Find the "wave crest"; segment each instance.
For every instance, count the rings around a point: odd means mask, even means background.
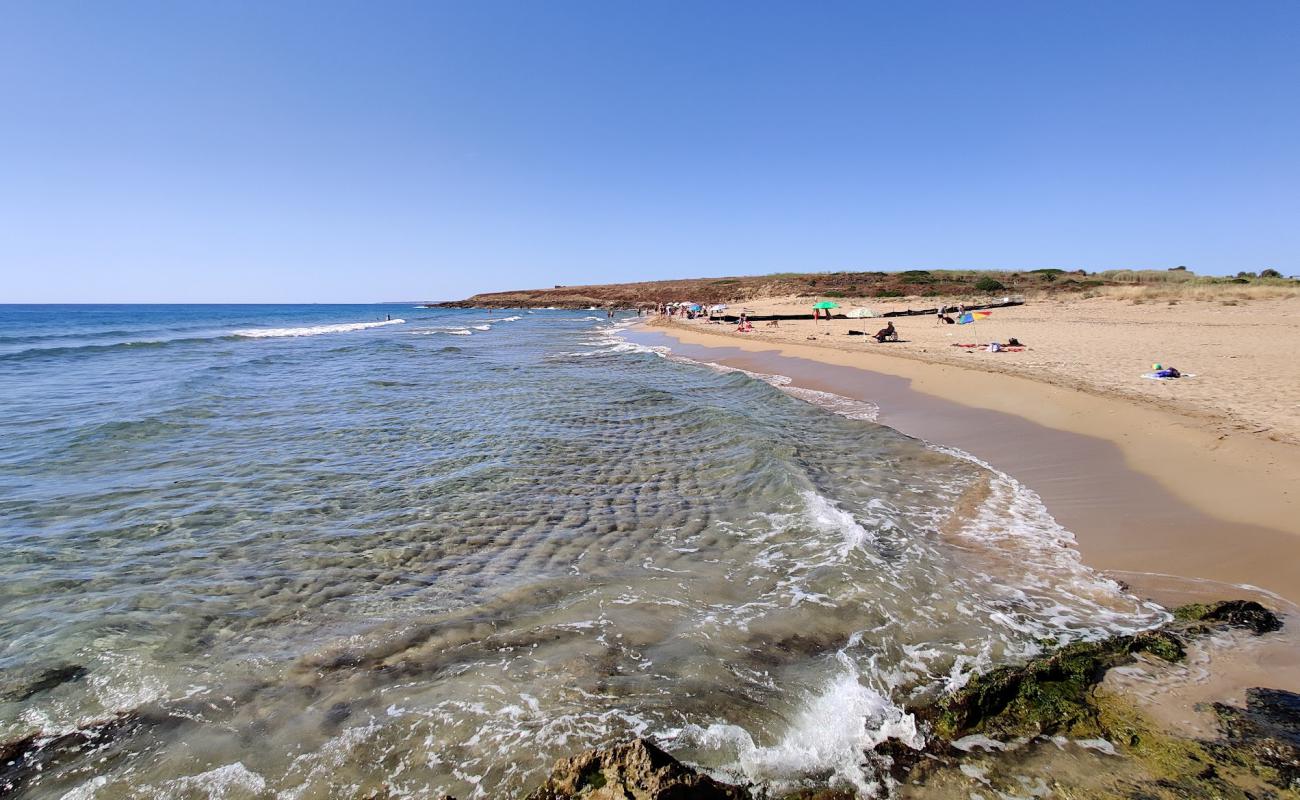
[[[349,332],[405,323],[404,319],[393,319],[381,321],[332,324],[296,327],[253,329],[239,329],[231,332],[232,336],[243,338],[266,338],[311,336],[324,334]]]

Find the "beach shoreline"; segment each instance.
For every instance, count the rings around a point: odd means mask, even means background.
[[[629,332],[639,343],[660,345],[688,358],[790,377],[795,385],[872,402],[880,406],[880,423],[934,444],[958,448],[1015,477],[1040,495],[1051,513],[1074,535],[1085,562],[1165,605],[1232,591],[1291,609],[1300,597],[1300,568],[1279,554],[1293,552],[1300,539],[1300,447],[1265,437],[1225,436],[1215,424],[1160,406],[1149,406],[1024,377],[877,351],[850,352],[818,342],[790,342],[733,333],[733,327],[657,318]]]

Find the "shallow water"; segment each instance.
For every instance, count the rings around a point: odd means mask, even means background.
[[[556,757],[642,733],[721,775],[780,788],[825,780],[875,792],[883,780],[861,752],[885,737],[921,742],[903,702],[962,683],[973,670],[1030,656],[1043,644],[1149,627],[1165,617],[1079,564],[1068,536],[1024,487],[961,454],[929,446],[870,422],[870,407],[825,394],[782,390],[781,379],[688,363],[618,339],[617,326],[588,312],[427,310],[393,306],[0,307],[0,672],[0,736],[51,735],[129,711],[148,712],[89,752],[63,756],[12,788],[29,797],[350,797],[386,784],[398,795],[510,796],[537,782]],[[82,665],[82,677],[30,692],[47,669]]]

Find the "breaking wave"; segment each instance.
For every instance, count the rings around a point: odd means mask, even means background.
[[[312,336],[326,334],[350,332],[405,323],[404,319],[393,319],[380,321],[319,325],[296,327],[274,328],[259,328],[241,329],[232,331],[231,335],[242,338],[266,338]]]

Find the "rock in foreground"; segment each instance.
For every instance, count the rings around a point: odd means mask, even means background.
[[[591,800],[736,800],[749,800],[750,794],[743,788],[718,782],[685,766],[645,739],[638,739],[605,749],[590,750],[558,762],[551,775],[542,785],[528,796],[528,800],[566,800],[571,797]]]

